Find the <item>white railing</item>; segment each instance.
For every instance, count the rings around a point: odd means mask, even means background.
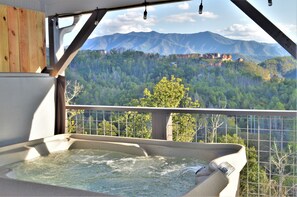
[[[109,135],[127,137],[136,137],[179,141],[211,143],[216,142],[223,142],[223,143],[244,141],[246,146],[249,147],[247,155],[250,157],[242,175],[242,191],[241,195],[248,196],[297,196],[297,111],[269,110],[216,109],[190,108],[163,108],[143,107],[72,105],[66,107],[68,117],[67,121],[68,128],[68,132],[75,133],[101,135]]]

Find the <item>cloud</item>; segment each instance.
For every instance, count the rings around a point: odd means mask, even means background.
[[[189,8],[189,4],[185,2],[183,3],[178,5],[178,8],[182,10],[188,10]]]
[[[89,38],[100,36],[113,34],[118,33],[128,33],[133,31],[136,32],[148,32],[152,31],[152,27],[156,26],[156,17],[149,11],[154,11],[154,7],[150,6],[148,8],[148,16],[147,20],[143,20],[143,13],[144,9],[137,8],[129,10],[125,12],[114,17],[104,17]],[[65,35],[64,40],[64,44],[65,46],[69,45],[74,38],[83,26],[90,16],[90,13],[82,16],[79,22],[71,33]],[[63,26],[71,24],[72,19],[66,19],[68,20],[63,20],[62,24]]]
[[[198,13],[188,12],[190,13],[184,13],[172,15],[168,16],[165,20],[169,22],[181,23],[188,22],[195,22],[198,16]]]
[[[196,22],[198,18],[198,17],[202,17],[202,20],[209,19],[215,19],[219,16],[211,12],[204,12],[203,14],[199,15],[198,12],[187,12],[189,13],[184,13],[176,14],[168,16],[165,20],[169,22],[181,23],[188,22]]]
[[[253,40],[262,42],[266,42],[271,43],[275,41],[263,30],[258,26],[255,24],[243,24],[245,25],[239,24],[232,24],[232,25],[224,29],[219,31],[219,33],[225,36],[233,39],[246,40]]]
[[[223,35],[233,39],[248,40],[253,40],[261,42],[273,43],[277,42],[274,39],[261,28],[256,24],[232,24],[232,25],[218,32],[219,33]],[[280,29],[282,31],[293,40],[296,42],[297,38],[296,33],[297,26],[293,24],[276,24]]]
[[[204,11],[206,12],[204,12],[200,15],[199,16],[206,19],[214,19],[218,18],[218,15],[217,15],[212,12]]]
[[[152,31],[152,27],[156,24],[156,17],[152,15],[148,12],[148,16],[147,20],[143,20],[143,12],[127,11],[126,13],[119,15],[112,19],[107,19],[107,18],[101,21],[95,31],[92,35],[92,37],[111,34],[118,33],[128,33],[132,31],[139,32],[148,32]]]
[[[296,31],[297,33],[297,25],[295,24],[288,24],[276,23],[275,25],[284,33],[288,36],[296,43],[297,41],[297,36]]]

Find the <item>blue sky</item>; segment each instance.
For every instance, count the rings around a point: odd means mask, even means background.
[[[194,33],[206,31],[214,32],[233,39],[252,40],[271,43],[275,42],[272,38],[261,29],[257,25],[229,0],[203,0],[204,12],[200,16],[197,11],[201,0],[194,0],[192,1],[154,6],[148,7],[148,19],[143,21],[143,14],[144,8],[138,8],[118,11],[108,12],[90,37],[102,36],[117,33],[128,33],[132,31],[139,32],[143,32],[156,31],[162,33]],[[273,6],[268,6],[267,0],[248,0],[253,5],[295,42],[297,42],[297,0],[273,0]],[[81,20],[73,32],[65,37],[65,45],[68,45],[87,19],[89,15],[84,15]],[[65,19],[59,24],[68,24],[72,19]]]

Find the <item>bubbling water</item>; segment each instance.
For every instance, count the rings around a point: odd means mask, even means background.
[[[57,153],[53,153],[45,157],[40,157],[34,160],[17,163],[9,166],[12,170],[8,175],[9,177],[22,180],[60,186],[73,188],[122,196],[180,196],[192,189],[195,185],[195,172],[205,164],[205,162],[189,158],[179,158],[155,156],[149,157],[131,155],[123,153],[90,149],[74,149]]]

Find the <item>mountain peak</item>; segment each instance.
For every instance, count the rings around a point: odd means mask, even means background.
[[[285,50],[281,49],[278,45],[246,41],[229,39],[219,34],[208,31],[190,34],[170,33],[159,33],[155,31],[149,32],[132,32],[125,34],[116,34],[93,38],[87,41],[82,48],[82,50],[98,50],[103,49],[108,51],[115,48],[120,48],[138,50],[147,53],[158,53],[162,55],[195,53],[211,53],[215,52],[220,53],[238,53],[250,56],[283,56],[288,54]]]

